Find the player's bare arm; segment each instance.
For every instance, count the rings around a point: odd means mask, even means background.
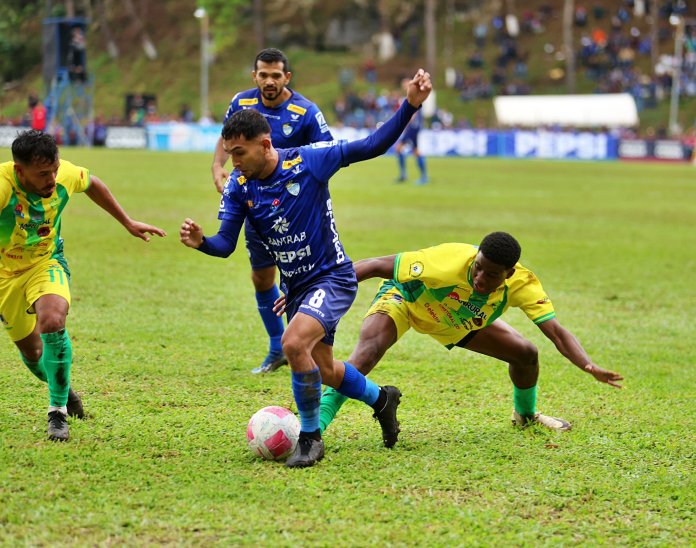
[[[563,355],[576,366],[592,375],[596,380],[617,388],[623,388],[618,382],[623,380],[623,376],[617,373],[603,369],[595,364],[586,352],[576,337],[569,331],[562,326],[558,320],[554,318],[537,325],[545,336],[551,340],[562,355]]]
[[[395,259],[397,255],[387,256],[365,259],[355,262],[354,266],[358,282],[371,278],[380,277],[386,279],[391,279],[393,276]]]
[[[198,249],[203,241],[203,228],[190,218],[186,218],[183,222],[180,228],[180,240],[185,246]]]
[[[137,221],[131,219],[112,194],[104,182],[94,175],[90,175],[90,187],[84,192],[88,197],[123,225],[130,234],[147,242],[150,240],[148,234],[155,235],[162,237],[166,236],[166,232],[158,227]]]
[[[212,171],[213,181],[218,192],[222,193],[225,184],[230,173],[224,167],[229,157],[223,148],[222,139],[220,136],[216,144],[211,171]]]

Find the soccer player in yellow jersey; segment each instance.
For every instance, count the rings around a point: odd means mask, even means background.
[[[519,307],[555,345],[559,352],[575,365],[601,382],[620,388],[621,375],[604,369],[595,364],[572,333],[563,327],[556,318],[554,308],[536,276],[518,263],[522,249],[514,237],[504,232],[495,232],[486,236],[478,247],[460,243],[448,243],[417,251],[359,261],[354,264],[358,281],[374,277],[385,278],[364,320],[358,343],[348,361],[364,374],[368,374],[392,345],[410,328],[432,337],[449,349],[459,347],[486,355],[508,363],[514,394],[513,424],[520,426],[538,423],[555,430],[569,430],[572,426],[565,420],[544,415],[536,411],[537,382],[539,371],[538,350],[533,344],[499,317],[510,307]],[[328,387],[321,400],[321,427],[323,433],[346,398]]]
[[[22,360],[35,376],[48,384],[50,399],[48,411],[48,438],[65,442],[69,437],[67,415],[83,417],[83,409],[79,396],[70,387],[70,373],[72,361],[72,347],[65,325],[70,302],[69,271],[63,252],[63,241],[60,235],[61,215],[73,192],[83,192],[118,221],[134,236],[149,242],[149,233],[165,237],[165,232],[157,227],[133,220],[125,212],[102,181],[87,170],[60,159],[56,143],[51,135],[31,129],[20,134],[12,143],[13,161],[0,163],[0,318],[5,330],[19,349]]]

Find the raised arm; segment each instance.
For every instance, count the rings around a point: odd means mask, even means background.
[[[563,327],[557,319],[553,319],[537,324],[544,335],[552,341],[560,353],[582,370],[592,375],[597,380],[617,388],[623,388],[618,382],[623,380],[623,376],[617,373],[606,370],[594,364],[592,360],[586,352],[576,337],[569,331]]]
[[[393,274],[396,255],[389,256],[386,256],[374,258],[369,258],[358,261],[353,264],[358,282],[371,278],[378,277],[389,279],[393,278]]]
[[[131,219],[112,194],[106,184],[97,177],[91,174],[90,179],[90,185],[85,193],[91,200],[107,212],[126,228],[129,233],[147,242],[150,239],[147,234],[155,234],[161,237],[166,235],[165,231],[157,227]]]
[[[369,159],[382,155],[395,143],[415,113],[430,93],[432,86],[429,74],[420,68],[407,87],[407,98],[395,114],[374,132],[366,138],[350,142],[345,145],[345,158],[346,165],[352,163]]]

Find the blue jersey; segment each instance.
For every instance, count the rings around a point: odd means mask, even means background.
[[[316,105],[291,89],[292,96],[286,101],[276,107],[267,107],[263,104],[261,92],[256,88],[237,93],[230,103],[226,114],[223,123],[236,111],[251,108],[258,110],[267,120],[271,128],[271,140],[277,148],[288,148],[297,147],[320,141],[331,141],[333,138],[322,113]]]
[[[352,270],[352,265],[339,238],[328,187],[329,178],[339,169],[347,165],[344,149],[346,142],[331,141],[290,149],[278,149],[279,161],[273,173],[264,180],[247,180],[237,169],[231,173],[223,192],[218,218],[231,223],[239,231],[246,217],[270,250],[281,274],[281,285],[284,292],[293,292],[323,273],[342,267]]]

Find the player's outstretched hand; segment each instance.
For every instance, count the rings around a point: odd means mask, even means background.
[[[202,244],[203,238],[203,232],[201,226],[196,223],[190,218],[186,218],[183,222],[180,228],[180,241],[188,247],[197,248]]]
[[[422,69],[419,69],[412,80],[407,84],[407,101],[414,107],[419,107],[429,95],[432,89],[430,74]]]
[[[285,311],[286,301],[286,295],[282,295],[274,301],[273,312],[279,317],[283,315]]]
[[[592,363],[585,365],[584,370],[589,373],[599,381],[610,385],[616,388],[622,388],[622,385],[617,383],[624,380],[623,376],[614,372],[606,370]]]
[[[130,234],[147,242],[151,241],[147,234],[157,235],[161,237],[166,236],[166,232],[158,227],[137,221],[131,221],[126,226],[126,228]]]
[[[214,183],[218,192],[222,193],[227,180],[230,174],[222,167],[217,165],[213,167],[213,173]]]

